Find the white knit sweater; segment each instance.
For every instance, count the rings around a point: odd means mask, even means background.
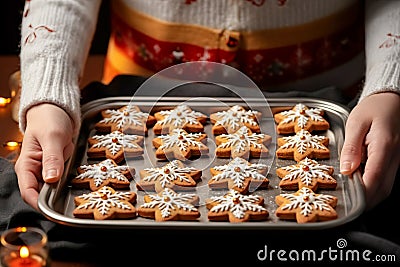
[[[35,0],[26,2],[22,24],[20,54],[22,87],[19,117],[20,128],[23,133],[26,126],[26,113],[29,108],[40,103],[53,103],[64,109],[73,118],[76,133],[80,126],[80,96],[79,81],[95,30],[101,0]],[[182,12],[181,7],[187,0],[124,0],[126,4],[141,12],[166,21],[193,24],[214,28],[223,28],[235,30],[257,30],[299,25],[328,15],[358,0],[248,0],[190,0],[197,3],[189,12]],[[400,0],[377,0],[375,1],[366,1],[366,40],[365,51],[366,59],[365,82],[360,101],[366,96],[379,92],[389,91],[400,92]],[[262,9],[254,9],[251,4],[256,5],[261,3],[266,6]],[[277,3],[286,3],[285,8],[278,7]]]

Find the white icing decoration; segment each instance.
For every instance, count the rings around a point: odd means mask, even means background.
[[[329,166],[325,165],[318,164],[318,162],[314,160],[307,158],[303,159],[305,160],[300,161],[298,165],[293,165],[282,167],[281,168],[289,172],[286,176],[282,178],[283,182],[287,180],[292,181],[296,179],[300,179],[302,183],[308,186],[312,184],[313,179],[319,178],[328,180],[335,181],[328,172],[330,170]],[[306,171],[304,167],[308,168]]]
[[[177,180],[181,181],[190,182],[186,174],[190,174],[192,171],[196,171],[196,169],[192,167],[181,167],[178,160],[174,160],[159,168],[147,168],[143,169],[150,174],[142,179],[145,181],[154,181],[158,180],[163,188],[168,184],[172,183],[172,182]]]
[[[125,210],[130,210],[133,208],[125,202],[130,200],[133,192],[123,192],[117,191],[113,192],[110,187],[104,186],[97,191],[82,195],[78,197],[86,201],[77,207],[79,209],[97,209],[102,215],[106,215],[110,212],[111,208],[117,208]]]
[[[309,108],[305,106],[306,105],[300,103],[295,106],[294,109],[286,111],[281,112],[281,115],[285,116],[285,120],[284,118],[281,123],[287,123],[294,122],[297,118],[297,123],[300,128],[304,128],[310,118],[313,121],[324,121],[324,118],[320,115],[322,114],[322,110],[318,108]]]
[[[112,155],[116,155],[123,148],[134,149],[141,148],[140,146],[135,143],[139,141],[139,137],[140,136],[136,135],[125,134],[119,131],[115,131],[105,135],[93,135],[95,136],[91,137],[99,142],[93,145],[94,148],[105,147],[110,151]],[[113,142],[113,138],[117,140],[117,142]]]
[[[262,143],[266,135],[262,134],[252,133],[249,134],[248,129],[247,127],[243,126],[237,132],[230,134],[223,134],[219,136],[222,138],[226,138],[228,141],[225,142],[220,144],[217,148],[227,148],[231,147],[233,153],[239,153],[244,151],[252,147],[259,149],[263,149],[263,145]]]
[[[196,140],[198,140],[202,135],[201,133],[188,133],[185,131],[181,129],[174,129],[170,134],[164,135],[159,136],[159,137],[162,141],[162,145],[158,148],[163,150],[175,147],[178,147],[180,151],[186,151],[188,146],[202,147],[205,145],[201,142]]]
[[[161,194],[148,195],[151,200],[150,202],[145,203],[140,206],[142,208],[153,208],[157,207],[160,209],[162,218],[166,218],[170,216],[173,210],[179,209],[187,211],[197,211],[197,208],[189,202],[195,197],[195,194],[183,194],[174,192],[173,190],[165,187]]]
[[[279,195],[291,202],[282,206],[282,210],[288,209],[290,210],[295,209],[299,207],[301,208],[300,214],[304,216],[309,216],[313,210],[327,210],[329,211],[333,209],[328,203],[333,200],[333,196],[322,194],[315,194],[310,188],[304,187],[299,190],[300,194],[296,195],[287,193]]]
[[[246,211],[254,211],[252,212],[267,211],[264,207],[258,204],[260,200],[260,196],[256,195],[244,195],[235,190],[231,189],[228,193],[223,196],[214,196],[209,199],[220,204],[214,206],[209,210],[212,212],[217,212],[215,213],[221,212],[228,211],[232,213],[236,218],[241,219],[245,217]]]
[[[223,111],[218,112],[213,114],[216,120],[215,126],[225,126],[228,133],[232,133],[236,131],[241,127],[247,124],[252,126],[256,126],[259,124],[255,121],[259,113],[258,111],[246,110],[242,107],[238,105],[233,105],[229,110]]]
[[[314,135],[305,130],[301,130],[294,135],[293,136],[281,137],[286,143],[280,147],[283,149],[292,148],[296,148],[297,150],[300,154],[304,154],[307,150],[309,148],[319,149],[323,150],[327,150],[327,147],[326,147],[320,143],[327,137],[322,136]]]
[[[161,120],[157,122],[157,124],[164,125],[171,125],[172,127],[171,129],[177,128],[181,128],[187,124],[200,124],[198,120],[199,117],[207,116],[205,114],[191,110],[187,105],[178,105],[177,107],[171,110],[163,110],[158,113],[165,117]]]
[[[226,179],[231,179],[238,188],[243,188],[244,184],[245,178],[250,178],[254,180],[258,180],[263,181],[266,177],[260,173],[260,170],[264,170],[268,168],[266,164],[249,164],[249,162],[242,158],[236,157],[226,165],[216,166],[212,168],[221,172],[210,179],[213,180],[218,181]],[[239,170],[241,171],[236,171]]]
[[[107,159],[97,164],[89,165],[81,165],[80,168],[83,171],[85,171],[74,178],[82,180],[88,178],[93,179],[95,186],[98,187],[106,180],[110,178],[125,182],[129,182],[129,180],[121,173],[129,170],[129,166],[116,166],[111,159]],[[106,171],[101,170],[105,166]]]
[[[119,110],[106,110],[105,113],[106,114],[111,116],[100,120],[100,123],[117,123],[116,126],[118,130],[122,130],[124,126],[131,126],[129,125],[138,126],[142,126],[145,124],[142,122],[146,121],[149,115],[148,113],[141,112],[137,106],[133,106],[129,105],[124,108],[125,109]]]

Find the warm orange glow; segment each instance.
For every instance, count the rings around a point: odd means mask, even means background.
[[[0,97],[0,107],[4,107],[5,106],[11,102],[11,98]]]
[[[29,257],[29,250],[26,246],[22,246],[20,249],[20,256],[21,258],[25,258]]]
[[[17,230],[17,232],[26,232],[27,230],[27,228],[25,227],[18,227]],[[13,140],[12,142],[14,142]],[[15,143],[17,143],[16,141]]]
[[[5,143],[5,146],[12,148],[14,148],[20,146],[20,143],[16,141],[9,141]]]

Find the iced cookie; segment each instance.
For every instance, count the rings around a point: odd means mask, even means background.
[[[238,157],[231,160],[228,164],[211,167],[210,170],[212,176],[208,183],[209,187],[212,189],[234,189],[240,193],[245,194],[249,193],[249,189],[254,190],[258,188],[268,188],[269,182],[268,178],[266,176],[268,170],[268,166],[264,164],[258,163],[251,163],[246,160]]]
[[[295,134],[296,135],[281,137],[278,138],[278,148],[276,151],[276,157],[283,159],[293,159],[298,162],[306,158],[306,157],[314,159],[326,159],[330,158],[330,151],[328,147],[329,143],[329,138],[324,136],[317,135],[313,135],[309,132],[305,130],[301,130]]]
[[[279,184],[280,188],[287,190],[297,190],[303,187],[308,187],[314,191],[318,189],[334,189],[337,187],[337,183],[336,179],[332,177],[334,170],[333,166],[331,166],[320,164],[317,161],[306,158],[296,164],[277,168],[276,172],[278,176],[281,180]]]
[[[290,134],[298,132],[301,130],[305,130],[309,132],[326,130],[330,128],[330,124],[324,117],[324,110],[317,108],[311,108],[301,103],[299,103],[290,110],[279,112],[274,115],[275,122],[277,123],[277,134]]]
[[[170,134],[165,135],[161,135],[153,139],[153,145],[156,149],[155,155],[157,159],[164,160],[170,159],[168,160],[176,159],[184,161],[191,158],[195,157],[199,157],[203,155],[207,155],[209,152],[209,148],[205,144],[207,141],[207,135],[204,133],[188,133],[182,129],[173,129]]]
[[[266,134],[253,133],[246,126],[242,126],[239,130],[234,133],[230,134],[222,134],[215,137],[216,144],[217,146],[215,152],[217,157],[222,158],[230,158],[241,157],[247,159],[251,157],[254,158],[259,158],[268,156],[269,152],[268,148],[266,146],[270,144],[272,140],[272,137]]]
[[[170,132],[175,129],[182,129],[188,132],[204,132],[204,124],[206,123],[208,116],[200,112],[194,111],[187,105],[182,104],[177,106],[173,109],[167,110],[162,110],[155,113],[154,115],[157,121],[153,128],[154,134],[158,135],[171,133]]]
[[[260,133],[260,128],[259,121],[261,118],[261,112],[253,110],[247,110],[243,107],[239,105],[235,105],[226,110],[210,114],[210,120],[213,125],[212,128],[212,132],[214,135],[235,133],[240,127],[244,126],[248,127],[252,132],[256,133]]]
[[[143,155],[144,151],[142,147],[143,145],[144,137],[139,135],[124,134],[123,132],[115,131],[108,134],[102,135],[95,135],[88,138],[89,147],[87,151],[88,158],[92,158],[101,159],[106,158],[114,160],[117,164],[125,160],[125,156],[133,157],[137,157]]]
[[[335,209],[338,200],[337,197],[331,195],[314,193],[314,191],[306,187],[304,187],[293,193],[281,193],[275,197],[276,204],[279,206],[276,211],[276,216],[281,219],[288,220],[295,220],[299,223],[307,223],[311,222],[332,220],[338,217],[337,213]]]
[[[114,161],[110,159],[106,159],[96,164],[82,165],[77,168],[78,175],[71,180],[71,184],[75,187],[84,188],[89,188],[93,191],[97,190],[101,187],[106,185],[116,189],[126,189],[130,187],[130,181],[135,173],[135,169],[124,165],[118,166]]]
[[[200,217],[200,213],[196,207],[199,202],[199,197],[195,194],[190,194],[178,193],[169,188],[165,188],[157,194],[149,194],[144,196],[144,203],[137,210],[139,216],[152,219],[159,222],[168,221],[191,221],[196,220]]]
[[[238,223],[250,221],[257,221],[266,220],[269,216],[269,212],[264,206],[264,198],[260,196],[256,195],[245,195],[240,193],[235,190],[231,189],[229,192],[222,196],[217,196],[211,197],[206,200],[206,206],[208,210],[208,219],[211,221],[228,221],[232,223]]]
[[[154,191],[159,192],[168,187],[175,191],[182,190],[192,190],[196,186],[202,175],[202,171],[197,169],[193,167],[188,167],[184,165],[180,160],[174,160],[161,167],[157,167],[147,168],[140,170],[140,181],[138,181],[136,185],[139,190],[150,191]]]
[[[119,219],[136,218],[136,210],[135,206],[137,194],[131,191],[116,191],[112,188],[108,186],[104,186],[96,191],[74,197],[74,200],[76,207],[73,211],[73,215],[78,218],[101,220]]]
[[[151,127],[156,121],[155,117],[147,113],[141,111],[138,106],[127,105],[116,109],[106,109],[101,112],[102,118],[100,121],[95,124],[95,129],[99,132],[103,133],[107,133],[117,131],[123,132],[127,134],[147,135],[148,131],[148,127]]]

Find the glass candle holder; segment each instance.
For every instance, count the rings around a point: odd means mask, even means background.
[[[48,250],[47,243],[47,236],[43,231],[38,228],[32,227],[17,227],[5,231],[1,236],[1,246],[0,250],[1,264],[2,267],[45,267],[49,266]]]

